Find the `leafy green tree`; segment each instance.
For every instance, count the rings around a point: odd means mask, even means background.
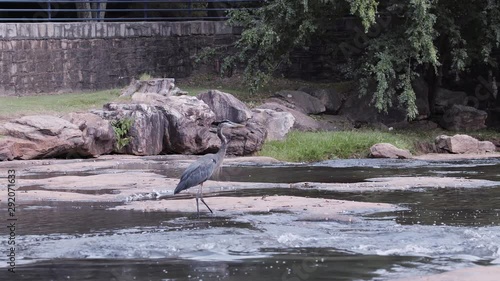
[[[416,96],[412,86],[412,81],[421,74],[438,80],[442,76],[452,76],[457,80],[472,67],[499,68],[494,53],[500,46],[500,0],[474,0],[457,2],[452,0],[268,0],[260,9],[232,11],[229,24],[243,27],[243,33],[235,45],[237,52],[225,58],[223,69],[228,69],[236,65],[244,65],[244,76],[254,90],[266,83],[272,75],[283,65],[290,63],[290,54],[298,48],[309,48],[314,40],[318,40],[346,56],[350,76],[360,81],[360,92],[366,94],[374,87],[373,103],[379,110],[384,111],[397,104],[406,108],[409,119],[417,116]],[[330,31],[336,20],[344,17],[355,17],[362,29],[358,38],[354,38],[354,43],[339,43]]]

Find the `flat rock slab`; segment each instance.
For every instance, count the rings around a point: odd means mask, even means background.
[[[215,215],[227,215],[237,213],[287,212],[299,213],[299,219],[318,220],[344,220],[343,216],[357,212],[355,213],[395,210],[399,208],[394,205],[383,203],[370,203],[317,198],[308,198],[293,196],[262,196],[258,197],[215,197],[205,198],[206,203],[211,207]],[[129,210],[152,211],[181,212],[196,212],[196,204],[194,199],[183,199],[179,200],[139,201],[134,201],[124,205],[114,207],[113,210]],[[205,206],[200,201],[200,212],[209,213]]]
[[[156,173],[140,171],[132,172],[105,173],[96,175],[68,176],[57,176],[43,179],[22,179],[19,183],[20,196],[15,200],[24,201],[73,201],[96,202],[120,202],[161,198],[166,199],[173,199],[173,191],[179,180],[175,178],[170,178]],[[356,192],[382,190],[406,190],[414,188],[469,188],[491,186],[498,186],[499,182],[484,180],[447,177],[396,177],[392,178],[378,178],[356,183],[324,183],[304,182],[291,184],[279,183],[233,182],[222,182],[209,180],[204,185],[205,196],[223,196],[223,192],[248,189],[257,189],[276,188],[287,189],[291,188],[300,189],[313,189],[335,191]],[[193,198],[198,188],[190,188],[174,197],[180,199]]]

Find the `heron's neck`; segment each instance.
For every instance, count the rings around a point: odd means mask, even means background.
[[[219,150],[220,153],[221,151],[224,155],[227,148],[228,142],[228,141],[223,132],[223,127],[219,127],[217,133],[217,134],[221,141],[221,146]]]

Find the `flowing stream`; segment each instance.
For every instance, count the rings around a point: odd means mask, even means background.
[[[496,186],[465,188],[422,188],[405,190],[355,191],[344,192],[323,190],[276,189],[272,188],[228,191],[227,196],[286,195],[396,204],[401,207],[398,211],[352,214],[360,219],[351,222],[300,220],[290,212],[247,213],[232,217],[222,217],[215,214],[197,218],[191,213],[151,212],[111,210],[117,203],[33,202],[19,205],[18,213],[16,278],[20,280],[296,280],[386,280],[434,274],[479,265],[500,266],[500,159],[454,161],[344,160],[329,161],[307,165],[225,166],[218,178],[224,181],[282,183],[309,182],[347,183],[382,177],[404,177],[417,176],[458,177],[496,181]],[[153,161],[146,166],[138,164],[115,168],[123,170],[143,170],[171,176],[179,176],[183,169],[167,169]],[[36,173],[25,178],[47,178],[61,175]],[[1,239],[0,247],[7,249],[7,239]],[[0,207],[2,215],[8,212],[3,201]],[[0,236],[5,238],[8,232],[2,226]]]

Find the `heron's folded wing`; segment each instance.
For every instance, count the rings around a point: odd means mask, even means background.
[[[214,158],[209,155],[205,155],[189,166],[184,172],[181,177],[181,179],[174,192],[175,194],[181,191],[200,184],[208,179],[213,173],[216,168],[216,162]]]

